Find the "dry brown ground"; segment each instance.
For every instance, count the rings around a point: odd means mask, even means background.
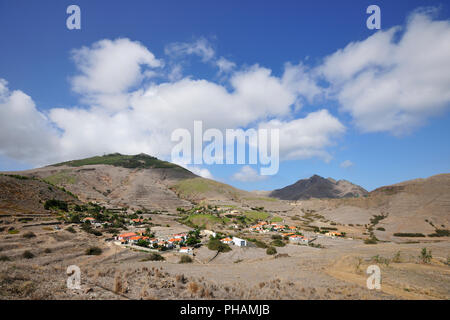
[[[431,243],[412,243],[408,244],[384,243],[365,245],[361,240],[318,238],[317,242],[323,245],[324,249],[289,244],[277,249],[280,257],[268,256],[263,248],[234,248],[231,252],[219,254],[212,262],[208,262],[216,253],[204,247],[195,250],[194,262],[190,264],[179,264],[180,254],[172,252],[164,253],[166,262],[142,261],[149,254],[119,247],[110,242],[105,242],[103,237],[96,237],[79,230],[74,234],[64,230],[54,230],[52,226],[38,225],[37,221],[20,224],[11,217],[3,217],[1,226],[6,228],[0,234],[0,256],[7,256],[11,261],[0,261],[0,298],[5,299],[227,299],[450,299],[450,267],[446,264],[450,255],[450,246],[448,240]],[[382,286],[381,291],[367,289],[365,269],[371,264],[378,264],[382,271]],[[66,270],[69,265],[77,265],[81,268],[82,290],[72,290],[66,287]],[[423,246],[432,250],[433,258],[430,264],[421,264],[418,257]],[[180,230],[181,226],[173,222],[174,217],[161,215],[155,221],[168,222],[173,230]],[[100,256],[87,256],[84,251],[91,246],[99,246],[104,250]],[[24,259],[23,254],[27,249],[34,254],[34,258]],[[19,234],[8,234],[7,229],[13,226],[19,230]],[[37,236],[27,239],[22,235],[30,230]],[[401,255],[398,263],[391,260],[399,250]],[[166,227],[160,227],[162,233]],[[387,258],[389,263],[382,262]]]

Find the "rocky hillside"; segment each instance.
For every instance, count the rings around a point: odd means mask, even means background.
[[[145,154],[133,155],[123,155],[116,153],[107,155],[60,163],[37,169],[28,170],[14,173],[30,177],[35,177],[64,188],[78,196],[80,200],[86,202],[93,201],[109,207],[128,207],[134,209],[163,210],[174,211],[179,207],[191,207],[191,201],[197,202],[206,199],[233,200],[247,194],[246,192],[212,180],[202,178],[179,166]]]
[[[34,179],[18,175],[6,175],[0,174],[0,214],[4,215],[11,214],[27,215],[28,214],[49,214],[44,208],[45,201],[54,199],[69,202],[79,203],[78,201],[72,194],[46,182],[38,179]]]
[[[303,200],[313,198],[342,198],[357,197],[367,195],[368,192],[360,186],[353,184],[345,180],[336,181],[330,178],[326,179],[317,175],[315,175],[307,179],[302,179],[293,184],[280,189],[275,190],[270,193],[269,196],[284,200]]]
[[[450,174],[441,174],[424,179],[417,179],[379,188],[369,193],[366,197],[334,199],[316,199],[302,202],[302,210],[313,210],[331,221],[344,225],[371,225],[375,236],[381,240],[409,241],[416,240],[437,240],[442,239],[439,235],[444,235],[450,228]],[[419,234],[412,238],[407,235]],[[401,234],[400,238],[394,235]]]

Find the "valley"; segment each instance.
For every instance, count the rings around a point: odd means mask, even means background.
[[[348,182],[338,182],[316,176],[297,184],[302,190],[289,189],[289,193],[300,195],[287,200],[268,194],[244,191],[219,182],[199,177],[183,168],[146,155],[127,156],[112,154],[18,172],[5,172],[0,175],[0,294],[2,299],[449,299],[450,295],[450,174],[444,174],[379,188],[370,192]],[[366,285],[368,265],[377,265],[381,268],[382,285],[380,290],[369,290]],[[77,265],[81,271],[81,288],[76,290],[67,288],[67,267]],[[312,191],[326,192],[326,197],[310,197]],[[332,191],[338,184],[341,192]]]

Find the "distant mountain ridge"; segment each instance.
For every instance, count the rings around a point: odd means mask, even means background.
[[[347,198],[364,196],[368,194],[367,190],[357,185],[345,180],[339,180],[337,181],[331,178],[324,178],[318,175],[314,175],[307,179],[303,179],[299,180],[293,184],[280,189],[276,189],[269,194],[268,196],[284,200],[303,200],[313,198]]]

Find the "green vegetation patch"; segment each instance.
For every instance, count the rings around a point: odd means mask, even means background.
[[[65,170],[49,176],[43,179],[45,181],[49,183],[54,185],[67,184],[72,184],[76,183],[77,179],[74,175],[69,174],[67,170]]]
[[[424,237],[426,236],[421,233],[394,233],[393,235],[397,237]]]
[[[450,236],[450,231],[446,229],[437,229],[436,228],[435,233],[427,235],[430,237],[446,237]]]
[[[179,170],[188,172],[189,171],[177,165],[164,161],[160,160],[155,157],[150,156],[145,154],[133,155],[123,155],[119,153],[115,153],[102,156],[97,156],[89,158],[78,160],[74,160],[56,164],[53,166],[60,166],[65,165],[73,167],[78,167],[88,165],[96,165],[100,164],[109,165],[127,168],[140,168],[144,169],[149,168],[171,168]]]
[[[88,255],[101,255],[102,253],[102,249],[98,247],[91,247],[87,249],[86,250],[85,254]]]
[[[224,222],[224,220],[214,215],[210,214],[192,214],[194,215],[190,215],[183,220],[183,223],[185,223],[197,226],[207,225],[216,224],[220,224]]]
[[[255,220],[265,220],[270,216],[267,212],[259,211],[247,211],[243,213],[248,219]]]
[[[281,222],[284,220],[280,217],[274,216],[276,217],[274,217],[269,221],[273,222],[277,223],[275,222]],[[293,220],[295,220],[294,218]]]
[[[177,193],[187,197],[191,196],[195,196],[209,192],[215,192],[221,194],[229,194],[234,197],[238,197],[238,191],[232,187],[222,183],[215,181],[207,179],[201,178],[193,178],[189,179],[185,179],[172,186],[172,187]]]

